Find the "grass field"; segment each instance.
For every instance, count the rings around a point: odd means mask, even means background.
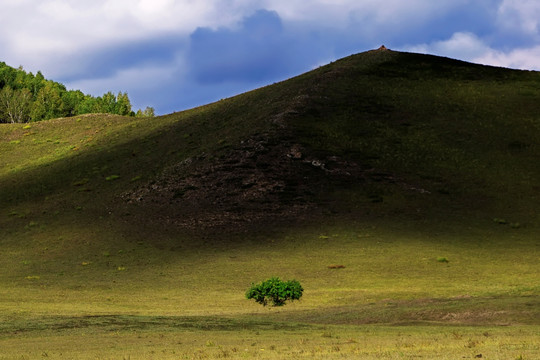
[[[345,229],[338,226],[325,226],[315,229],[223,244],[210,241],[198,248],[178,249],[158,249],[128,242],[119,250],[110,248],[59,263],[48,259],[46,254],[30,260],[14,253],[10,265],[14,272],[2,274],[0,355],[6,358],[37,358],[41,357],[95,359],[258,358],[379,358],[396,359],[419,358],[472,358],[480,353],[487,359],[533,359],[539,356],[540,315],[538,262],[540,253],[535,231],[506,228],[494,223],[482,228],[471,228],[465,233],[459,231],[407,230],[407,224],[390,228],[371,224]],[[264,308],[245,299],[243,295],[249,285],[273,275],[299,279],[306,290],[302,300],[279,308]],[[339,269],[331,269],[332,265],[344,265]]]
[[[484,67],[440,58],[387,51],[362,53],[336,62],[290,80],[192,110],[147,120],[97,114],[28,124],[0,124],[0,359],[211,359],[215,358],[398,359],[540,359],[540,187],[539,73]],[[243,296],[251,284],[274,276],[300,281],[305,290],[303,299],[280,308],[264,308]]]

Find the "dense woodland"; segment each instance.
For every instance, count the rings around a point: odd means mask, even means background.
[[[148,107],[144,110],[133,111],[131,103],[127,93],[120,92],[116,95],[110,92],[98,97],[87,95],[79,90],[67,90],[63,84],[45,78],[39,70],[36,74],[28,73],[20,66],[17,70],[0,61],[0,123],[18,123],[31,122],[90,113],[108,113],[129,116],[154,116],[154,108]]]

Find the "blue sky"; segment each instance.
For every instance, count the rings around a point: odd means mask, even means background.
[[[0,60],[14,67],[21,65],[28,71],[41,71],[47,78],[62,82],[70,88],[97,95],[110,91],[127,91],[135,108],[153,106],[159,115],[201,105],[291,77],[345,56],[379,47],[383,44],[392,49],[441,55],[473,62],[521,69],[540,70],[540,1],[532,0],[232,0],[0,0]]]

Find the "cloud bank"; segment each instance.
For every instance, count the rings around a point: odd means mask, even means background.
[[[392,49],[428,53],[498,66],[540,70],[540,2],[533,0],[413,0],[409,1],[389,0],[383,2],[376,0],[287,0],[92,0],[0,0],[2,7],[2,21],[0,25],[0,61],[35,72],[41,70],[46,77],[66,83],[68,87],[99,95],[107,91],[127,91],[136,107],[154,106],[159,114],[200,105],[290,77],[341,57],[378,47],[383,44]]]

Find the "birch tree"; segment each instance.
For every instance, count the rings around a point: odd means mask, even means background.
[[[30,109],[32,101],[32,93],[26,88],[14,90],[9,86],[5,86],[0,92],[0,119],[2,122],[19,123],[28,122],[30,119]]]

